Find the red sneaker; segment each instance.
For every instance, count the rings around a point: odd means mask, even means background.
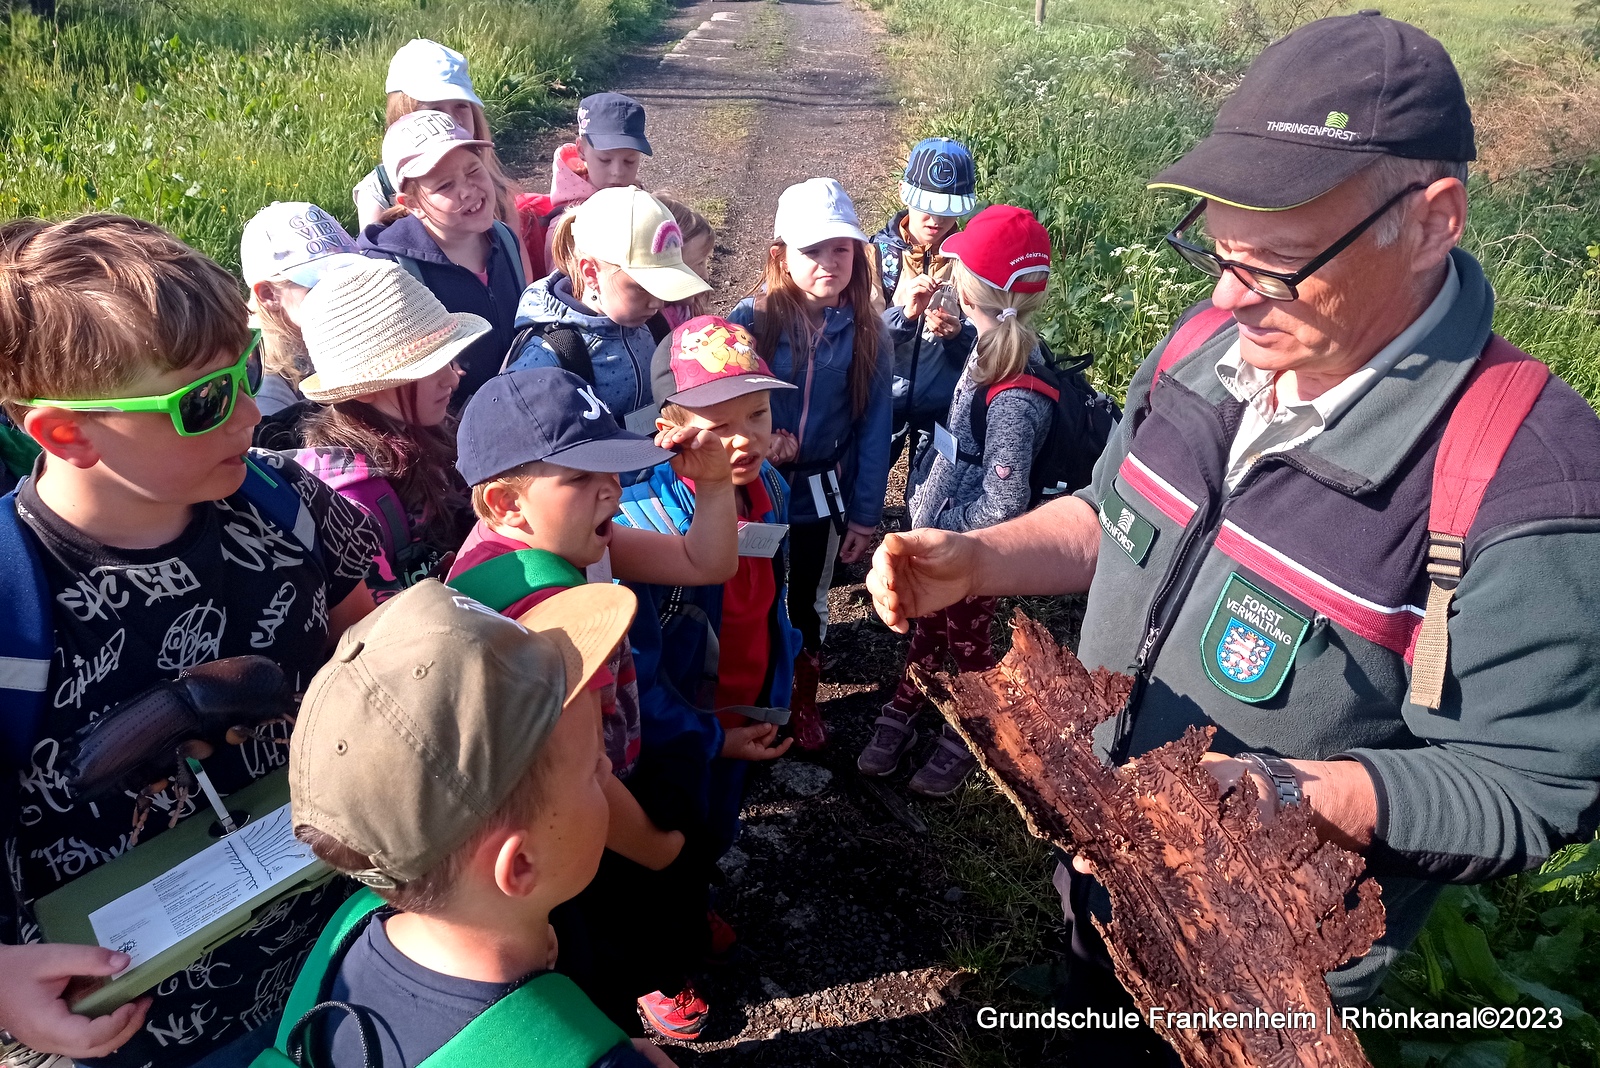
[[[790,725],[798,747],[808,751],[817,751],[826,746],[828,736],[825,724],[816,706],[816,698],[820,677],[820,658],[818,654],[803,651],[796,657]]]
[[[690,984],[673,998],[658,991],[639,998],[637,1003],[644,1015],[646,1023],[661,1036],[681,1041],[693,1041],[699,1038],[709,1016],[710,1008]]]
[[[736,931],[714,910],[710,910],[707,915],[711,938],[710,962],[719,964],[727,961],[737,942]]]

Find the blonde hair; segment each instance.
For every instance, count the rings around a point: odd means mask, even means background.
[[[520,236],[522,227],[515,199],[524,192],[518,183],[507,175],[493,147],[476,149],[496,191],[496,217]],[[387,94],[385,128],[392,125],[403,116],[424,109],[425,103],[396,90]],[[475,139],[493,142],[492,134],[482,105],[469,102],[474,118],[471,133]],[[382,215],[381,221],[393,221],[398,215],[390,216],[391,208]]]
[[[260,351],[264,370],[267,374],[277,375],[298,391],[299,382],[313,371],[302,331],[280,308],[262,304],[253,291],[246,301],[261,331]]]
[[[671,212],[677,222],[682,235],[683,247],[686,251],[691,241],[710,240],[714,253],[716,235],[708,220],[685,203],[665,194],[653,194],[658,201]],[[708,313],[710,308],[709,293],[700,293],[676,304],[685,310],[685,320]]]
[[[471,506],[476,517],[486,523],[490,523],[496,520],[488,504],[487,494],[490,489],[502,485],[510,486],[519,492],[524,489],[531,479],[546,474],[549,467],[556,466],[543,461],[530,461],[508,471],[488,479],[471,487]]]
[[[971,362],[973,380],[981,384],[989,384],[1022,372],[1039,342],[1038,334],[1029,321],[1044,304],[1046,296],[1045,292],[1027,293],[999,289],[975,275],[960,262],[955,262],[953,280],[963,303],[999,320],[995,327],[979,335],[974,346]],[[1015,314],[1001,318],[1001,312],[1014,308]]]

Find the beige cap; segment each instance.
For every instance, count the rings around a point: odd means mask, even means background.
[[[670,210],[654,197],[638,187],[611,187],[597,191],[576,208],[572,228],[573,243],[580,252],[616,266],[653,296],[670,304],[709,291],[712,287],[685,265],[682,258],[683,237],[681,228]]]
[[[371,868],[348,873],[370,887],[391,888],[423,876],[465,842],[503,802],[528,770],[571,696],[583,688],[626,634],[637,604],[632,591],[609,583],[584,585],[557,593],[515,621],[433,580],[422,581],[389,600],[343,635],[331,660],[312,678],[289,747],[293,824],[314,827],[370,860]]]

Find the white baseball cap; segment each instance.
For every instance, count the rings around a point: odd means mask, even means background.
[[[600,189],[577,207],[572,227],[573,243],[582,253],[615,265],[656,298],[671,304],[708,291],[712,287],[685,265],[682,258],[683,234],[674,216],[659,200],[635,186]]]
[[[439,43],[425,39],[413,39],[395,53],[389,66],[385,92],[400,92],[425,103],[460,99],[482,107],[482,101],[476,93],[468,72],[467,61],[462,54]]]
[[[312,289],[328,271],[366,261],[359,255],[356,244],[337,219],[316,205],[305,202],[275,202],[256,213],[247,224],[242,235],[240,253],[242,273],[247,286],[252,287],[259,282],[283,279]]]
[[[779,197],[774,227],[774,236],[793,249],[805,249],[831,239],[850,238],[865,243],[868,239],[860,228],[859,218],[853,203],[841,184],[835,179],[818,177],[790,186]]]
[[[423,177],[432,171],[447,154],[460,148],[492,146],[492,142],[473,138],[471,133],[441,111],[422,110],[405,115],[387,129],[382,144],[382,162],[396,186],[403,180]]]

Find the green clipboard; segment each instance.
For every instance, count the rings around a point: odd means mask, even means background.
[[[157,878],[220,840],[211,833],[217,818],[209,807],[201,808],[178,825],[40,899],[34,907],[45,941],[95,945],[99,944],[89,918],[93,912]],[[269,887],[173,945],[114,978],[78,993],[67,992],[72,1010],[80,1015],[101,1016],[136,998],[246,929],[257,915],[277,903],[328,882],[336,872],[318,860],[283,881]],[[242,814],[255,821],[290,802],[286,767],[263,777],[228,796],[224,802],[236,819]]]

